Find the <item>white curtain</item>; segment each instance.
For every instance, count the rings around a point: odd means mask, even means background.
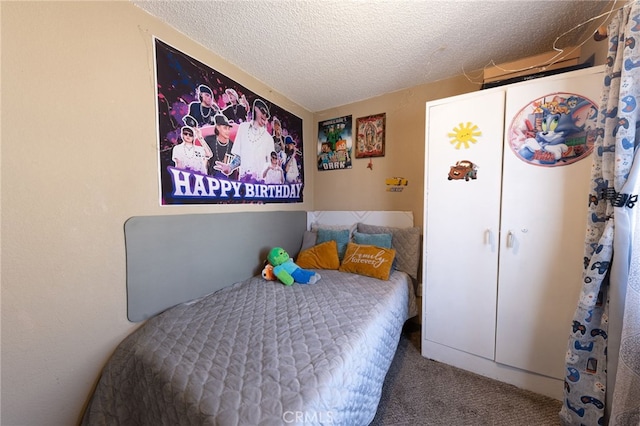
[[[609,41],[609,52],[598,116],[599,132],[594,149],[588,223],[585,244],[583,287],[573,320],[566,359],[565,400],[559,416],[565,425],[640,425],[640,251],[638,194],[640,190],[640,159],[638,152],[640,117],[640,0],[634,0],[618,11],[608,27]]]
[[[608,370],[614,377],[608,381],[607,408],[611,404],[609,425],[640,425],[640,231],[640,207],[633,209],[620,209],[615,216],[615,241],[614,250],[616,258],[619,252],[628,253],[628,258],[624,258],[617,277],[612,270],[612,280],[620,280],[621,284],[617,296],[617,310],[613,308],[614,297],[612,293],[612,312],[618,312],[616,323],[621,327],[611,327],[612,336],[615,340],[615,345],[609,344],[614,356],[610,356],[611,366]],[[636,149],[635,161],[628,179],[622,190],[631,194],[638,194],[640,189],[640,150]],[[613,268],[618,269],[618,263],[615,259]],[[624,268],[624,263],[628,261],[629,268]]]

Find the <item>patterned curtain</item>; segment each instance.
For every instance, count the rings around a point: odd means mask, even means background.
[[[637,263],[640,256],[639,238],[633,235],[639,228],[637,211],[640,156],[633,165],[639,138],[640,86],[640,0],[634,0],[618,11],[608,28],[609,49],[598,118],[599,128],[593,156],[592,179],[584,257],[583,287],[573,319],[566,358],[565,399],[559,416],[564,425],[605,425],[608,417],[611,425],[640,425],[640,308]]]

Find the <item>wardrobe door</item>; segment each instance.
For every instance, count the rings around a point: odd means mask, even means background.
[[[498,242],[504,96],[504,90],[489,90],[427,103],[426,132],[427,136],[425,182],[425,206],[423,288],[424,310],[423,325],[424,339],[490,359],[494,358]]]
[[[572,317],[580,290],[591,162],[589,146],[595,139],[595,129],[602,75],[595,68],[542,79],[508,88],[505,115],[505,145],[504,154],[501,239],[496,347],[496,361],[547,376],[562,379],[564,375],[564,361]],[[553,132],[562,136],[546,146],[546,139]],[[530,127],[529,137],[521,131]]]

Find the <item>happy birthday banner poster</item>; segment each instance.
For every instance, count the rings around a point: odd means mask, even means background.
[[[265,203],[303,202],[304,174],[302,129],[302,119],[250,91],[224,75],[155,38],[160,189],[162,205],[196,204]]]

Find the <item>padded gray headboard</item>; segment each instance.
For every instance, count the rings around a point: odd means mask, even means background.
[[[279,211],[275,212],[250,212],[149,216],[136,216],[127,220],[124,224],[127,268],[127,314],[129,321],[138,322],[153,316],[174,305],[200,297],[260,273],[268,251],[274,246],[282,246],[293,258],[298,254],[307,222],[307,213],[303,211]]]

